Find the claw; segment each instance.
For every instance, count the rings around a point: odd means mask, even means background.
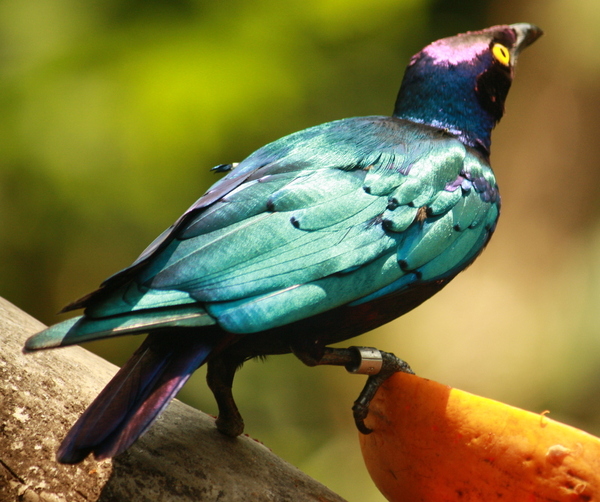
[[[294,354],[303,362],[309,366],[326,365],[344,366],[351,373],[369,375],[366,384],[352,408],[355,422],[359,431],[364,434],[368,434],[373,431],[363,423],[369,412],[369,404],[382,383],[394,373],[399,372],[414,373],[408,364],[391,353],[380,351],[374,348],[353,346],[346,349],[325,347],[319,352],[308,350],[303,344],[291,347]]]
[[[357,429],[364,435],[368,435],[372,433],[374,430],[368,427],[364,424],[364,421],[355,421]]]
[[[242,418],[238,412],[237,416],[227,418],[220,414],[216,420],[216,426],[219,431],[223,434],[230,437],[236,437],[242,434],[244,430],[244,422]]]
[[[371,433],[373,429],[371,429],[365,425],[364,421],[369,411],[368,403],[360,402],[360,397],[355,402],[352,408],[354,418],[357,429],[363,434],[367,435]]]
[[[381,351],[377,351],[380,357],[381,364],[380,371],[375,374],[370,375],[365,385],[358,398],[355,402],[352,409],[355,422],[358,430],[365,435],[369,434],[373,431],[365,425],[364,421],[368,415],[369,411],[369,405],[380,386],[393,374],[400,371],[405,373],[414,374],[408,363],[400,359],[393,354]],[[360,350],[366,348],[352,347],[358,350],[361,355],[361,360],[363,354]],[[358,366],[362,366],[362,361]],[[370,350],[378,350],[376,349],[367,349]]]

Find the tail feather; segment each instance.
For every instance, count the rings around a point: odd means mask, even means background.
[[[184,306],[161,309],[154,309],[128,312],[122,315],[99,318],[92,318],[85,315],[73,318],[50,327],[30,337],[25,343],[25,351],[31,351],[75,344],[107,337],[146,333],[150,330],[169,328],[183,328],[200,327],[214,325],[215,321],[202,309],[198,305]]]
[[[88,454],[93,453],[97,459],[109,458],[118,454],[126,449],[148,428],[197,368],[205,362],[214,347],[202,337],[191,333],[183,334],[168,334],[163,332],[149,335],[141,346],[76,422],[63,441],[57,453],[57,460],[62,463],[72,464],[82,461]]]

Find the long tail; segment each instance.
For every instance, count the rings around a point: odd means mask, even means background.
[[[197,368],[205,362],[213,347],[204,337],[191,334],[167,333],[163,332],[150,334],[140,347],[109,383],[73,426],[63,441],[57,453],[57,460],[62,463],[73,464],[81,461],[92,452],[98,460],[113,457],[128,448],[151,424]]]

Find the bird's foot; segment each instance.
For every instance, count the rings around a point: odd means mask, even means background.
[[[335,348],[325,347],[319,352],[314,353],[307,350],[293,349],[294,354],[302,361],[309,366],[326,365],[344,366],[350,373],[369,375],[366,383],[352,409],[357,429],[364,434],[368,434],[373,431],[365,425],[364,421],[369,412],[369,405],[375,394],[383,382],[396,372],[414,373],[408,364],[393,354],[369,347],[359,347],[353,346],[348,348]]]
[[[352,408],[355,422],[359,431],[364,434],[368,434],[373,431],[366,426],[364,422],[369,412],[369,405],[382,383],[392,375],[397,372],[414,373],[408,364],[391,353],[380,351],[377,349],[362,347],[349,347],[359,352],[359,357],[355,363],[346,365],[346,369],[351,373],[368,374],[369,376],[365,385],[358,398],[355,402]]]
[[[244,422],[240,414],[238,412],[237,416],[224,416],[221,412],[216,420],[216,426],[218,431],[223,434],[230,437],[236,437],[242,434],[244,430]]]

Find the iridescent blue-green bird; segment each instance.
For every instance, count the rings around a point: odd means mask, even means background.
[[[234,372],[249,358],[292,352],[309,365],[334,364],[371,375],[354,407],[355,419],[363,433],[369,402],[382,381],[395,371],[411,369],[392,354],[364,348],[333,349],[326,346],[356,336],[403,315],[440,290],[480,254],[494,231],[501,206],[497,184],[489,162],[492,129],[501,117],[519,52],[542,35],[541,29],[525,23],[499,26],[435,41],[413,57],[407,67],[392,116],[372,116],[339,120],[297,132],[264,146],[236,165],[220,165],[215,170],[228,172],[128,267],[107,279],[98,289],[64,309],[84,309],[83,315],[46,329],[27,340],[26,351],[50,348],[119,335],[148,333],[146,340],[74,425],[56,455],[61,463],[77,463],[91,453],[100,459],[114,456],[129,447],[148,427],[200,365],[208,364],[207,380],[219,406],[217,429],[231,437],[243,432],[243,421],[231,393]]]

